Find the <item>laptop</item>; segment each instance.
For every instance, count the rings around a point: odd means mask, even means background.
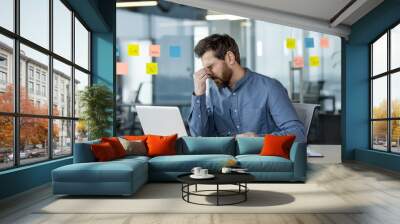
[[[136,108],[139,119],[144,132],[144,134],[163,135],[163,136],[176,134],[177,133],[179,137],[188,136],[181,114],[178,107],[162,106],[147,106],[137,105]]]

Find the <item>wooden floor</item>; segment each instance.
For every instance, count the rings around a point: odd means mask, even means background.
[[[0,202],[0,223],[27,223],[31,224],[70,223],[82,223],[87,224],[91,223],[124,224],[132,223],[143,224],[174,224],[185,223],[212,224],[227,223],[231,224],[276,223],[302,223],[306,224],[321,223],[359,223],[400,224],[400,174],[394,173],[357,163],[332,163],[328,164],[312,163],[309,165],[308,182],[316,183],[335,193],[346,201],[362,202],[366,204],[361,213],[353,214],[150,214],[33,214],[36,208],[53,199],[49,186],[44,186],[4,201]]]

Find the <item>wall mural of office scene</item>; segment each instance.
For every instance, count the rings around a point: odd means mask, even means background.
[[[292,102],[319,104],[318,112],[314,116],[309,135],[309,143],[328,144],[340,144],[341,84],[341,41],[339,37],[241,17],[177,4],[161,0],[157,6],[149,7],[117,8],[117,44],[116,48],[117,68],[117,135],[139,134],[143,132],[136,110],[137,105],[177,106],[181,113],[188,131],[190,131],[188,120],[190,115],[192,98],[195,89],[194,74],[203,68],[203,62],[195,53],[195,48],[199,41],[213,34],[227,35],[235,41],[238,47],[240,66],[253,72],[261,74],[277,80],[282,84]],[[207,84],[207,92],[213,79],[208,79]]]

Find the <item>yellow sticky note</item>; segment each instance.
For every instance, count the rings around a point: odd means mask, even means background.
[[[310,56],[309,59],[309,65],[313,67],[321,66],[320,65],[320,60],[319,56]]]
[[[292,49],[296,48],[296,39],[294,38],[287,38],[286,41],[286,46],[288,49]]]
[[[146,66],[146,74],[153,75],[157,75],[158,73],[158,63],[147,63]]]
[[[128,56],[139,56],[140,54],[140,48],[139,44],[129,44],[128,47]]]

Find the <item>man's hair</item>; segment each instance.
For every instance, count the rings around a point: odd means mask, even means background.
[[[225,34],[221,35],[222,34],[213,34],[199,41],[197,45],[195,47],[194,51],[197,57],[202,57],[204,53],[210,50],[214,51],[214,56],[219,59],[224,60],[227,52],[230,51],[234,54],[236,62],[240,65],[240,55],[238,46],[234,39],[229,36],[230,35]]]

